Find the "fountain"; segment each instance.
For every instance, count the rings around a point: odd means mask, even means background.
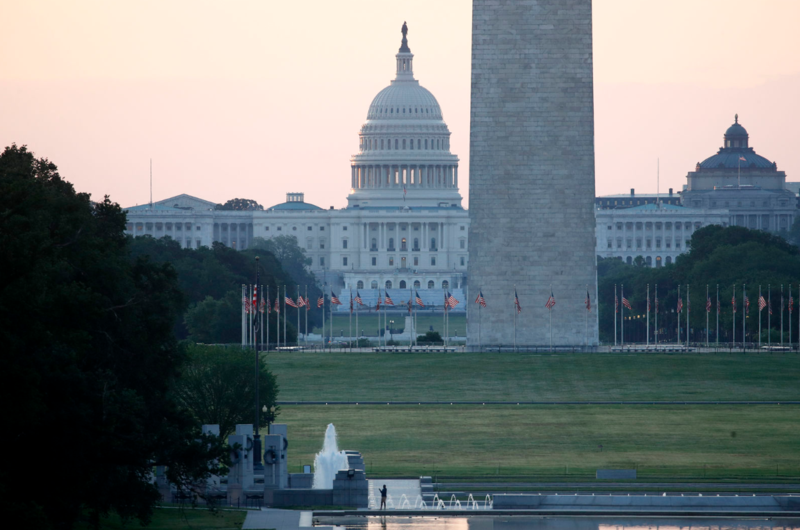
[[[315,456],[314,467],[313,489],[333,489],[333,481],[338,471],[349,469],[348,458],[344,451],[339,451],[337,440],[336,430],[333,424],[328,424],[326,431],[323,446],[321,451]]]

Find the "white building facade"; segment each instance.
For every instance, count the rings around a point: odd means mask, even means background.
[[[247,249],[255,237],[269,238],[284,235],[295,236],[312,261],[311,269],[320,281],[341,294],[351,289],[432,290],[438,292],[420,293],[423,299],[438,300],[442,289],[449,290],[463,303],[468,254],[468,216],[458,189],[458,157],[449,151],[450,133],[436,98],[413,78],[413,58],[404,33],[402,45],[396,56],[396,78],[374,98],[359,134],[359,150],[351,159],[349,205],[343,209],[324,209],[305,202],[303,193],[289,193],[286,201],[264,210],[238,211],[217,211],[213,202],[186,195],[169,198],[153,204],[128,208],[128,233],[136,236],[171,237],[187,248],[197,248],[219,242],[236,249]],[[371,293],[361,293],[368,301]]]

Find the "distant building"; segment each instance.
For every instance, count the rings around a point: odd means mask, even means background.
[[[723,147],[716,154],[697,164],[695,170],[687,174],[687,184],[679,196],[670,189],[668,194],[635,195],[633,188],[630,195],[613,195],[596,198],[596,219],[597,255],[604,258],[617,257],[630,264],[638,256],[642,256],[648,265],[657,267],[674,262],[676,257],[687,251],[693,230],[709,225],[738,226],[769,231],[789,229],[797,216],[798,192],[788,188],[796,183],[786,183],[786,174],[777,170],[777,164],[757,154],[749,144],[749,134],[739,123],[737,114],[734,124],[725,131]]]
[[[690,239],[695,230],[712,224],[728,226],[730,214],[726,209],[689,208],[667,204],[650,204],[629,208],[596,210],[597,228],[597,256],[604,258],[619,258],[630,264],[638,256],[642,256],[648,266],[658,267],[673,263],[677,256],[688,250]]]
[[[790,228],[797,214],[796,194],[786,188],[786,173],[778,170],[777,163],[757,154],[749,144],[749,134],[739,122],[737,114],[734,124],[725,131],[723,145],[716,154],[697,164],[695,170],[688,173],[686,186],[682,194],[682,205],[692,208],[724,208],[730,211],[730,225],[772,231],[784,230]]]
[[[359,151],[350,160],[348,207],[343,209],[324,209],[304,201],[304,193],[288,193],[286,201],[263,210],[241,211],[217,211],[213,202],[186,195],[169,198],[156,203],[128,208],[128,233],[137,236],[170,237],[186,248],[197,248],[218,242],[235,249],[248,249],[255,237],[268,238],[284,235],[295,236],[312,261],[311,269],[321,284],[326,283],[337,292],[347,310],[350,290],[358,289],[365,303],[374,306],[379,290],[387,289],[396,301],[407,301],[411,289],[417,289],[426,306],[442,306],[443,291],[448,289],[460,303],[456,309],[464,311],[468,248],[467,239],[469,220],[458,189],[458,157],[450,152],[450,133],[437,100],[413,75],[413,56],[404,37],[402,46],[396,56],[396,76],[390,85],[377,94],[369,107],[366,121],[359,132]]]

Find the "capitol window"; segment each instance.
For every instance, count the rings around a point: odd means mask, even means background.
[[[270,229],[270,227],[269,226],[265,226],[265,231],[269,231]],[[180,226],[178,224],[178,230],[180,230]]]
[[[324,225],[323,227],[322,225],[320,228],[320,231],[324,231],[325,229]]]
[[[363,281],[359,280],[357,283],[357,289],[362,289],[364,288],[364,284]]]
[[[308,226],[307,229],[307,231],[312,231],[312,227],[310,226]]]
[[[376,257],[372,257],[371,260],[372,266],[377,266],[377,259]]]
[[[417,281],[414,281],[413,285],[415,289],[419,289],[421,285],[419,280],[415,280]]]
[[[347,249],[348,247],[348,241],[347,239],[343,239],[342,242],[342,247],[343,249]]]
[[[385,283],[385,288],[387,289],[391,289],[392,287],[392,282],[389,280],[388,279]]]
[[[608,240],[607,243],[607,248],[612,250],[613,246],[612,240]]]
[[[418,139],[417,144],[417,149],[421,149],[421,141],[422,140]]]
[[[394,266],[394,259],[393,257],[389,257],[389,266]]]
[[[424,142],[425,146],[425,150],[428,150],[428,139],[425,139]]]
[[[414,266],[418,266],[419,262],[419,258],[418,257],[414,257],[413,262],[414,262]]]
[[[465,259],[466,258],[462,257],[460,259],[460,264],[462,267],[465,266]]]
[[[320,257],[319,260],[319,264],[320,266],[324,266],[325,264],[325,259],[324,257]]]
[[[435,284],[434,285],[434,281],[429,281],[427,284],[427,288],[429,289],[433,289]]]
[[[410,145],[410,149],[413,150],[414,150],[414,143],[413,139],[410,139],[409,141]]]
[[[371,289],[377,289],[378,287],[378,282],[374,280],[371,283]]]
[[[401,280],[399,284],[399,288],[401,289],[405,289],[407,286],[405,280]]]
[[[465,249],[466,242],[463,238],[459,240],[460,246],[461,249]]]
[[[399,149],[398,148],[399,143],[398,139],[395,139],[395,150]]]
[[[404,138],[402,141],[402,149],[405,150],[406,148],[406,141]]]
[[[343,257],[342,260],[342,264],[343,266],[347,266],[348,264],[348,259],[347,257]]]
[[[436,257],[431,257],[431,266],[435,266],[436,264]]]
[[[445,281],[442,281],[442,289],[448,289],[449,287],[449,282],[447,280],[443,280]]]
[[[277,231],[282,231],[282,227],[280,226],[278,226],[277,229]]]

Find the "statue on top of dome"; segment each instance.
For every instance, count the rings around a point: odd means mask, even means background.
[[[399,50],[401,52],[411,53],[408,47],[408,43],[407,38],[408,28],[405,20],[401,29],[401,32],[403,36],[401,46]]]

